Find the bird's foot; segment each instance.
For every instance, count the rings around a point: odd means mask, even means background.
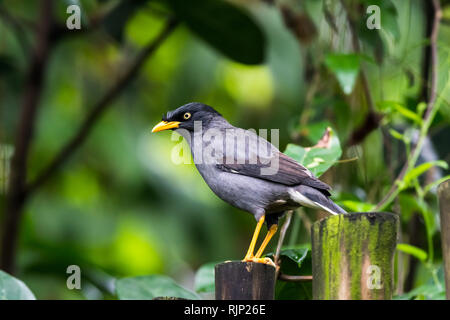
[[[249,262],[262,263],[270,265],[276,268],[276,266],[272,259],[268,258],[261,258],[251,257],[247,257],[242,260],[244,262]]]

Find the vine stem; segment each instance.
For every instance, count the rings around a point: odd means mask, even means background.
[[[276,265],[276,278],[284,281],[293,282],[297,282],[312,281],[312,276],[310,275],[303,276],[299,276],[283,274],[280,270],[280,256],[282,245],[284,241],[287,230],[289,227],[293,213],[292,209],[286,213],[286,218],[281,228],[279,239],[277,245],[276,252],[274,257],[274,261]]]
[[[291,210],[286,213],[286,217],[284,222],[281,228],[276,250],[276,253],[274,257],[274,261],[278,267],[279,263],[279,260],[282,246],[288,228],[290,224],[293,212],[292,210]],[[277,268],[277,272],[278,270],[280,268]]]
[[[17,243],[19,224],[21,218],[26,195],[27,162],[34,134],[35,124],[44,83],[46,67],[48,64],[51,48],[50,36],[53,17],[52,0],[42,0],[40,5],[39,24],[35,31],[36,37],[35,46],[30,56],[30,60],[25,80],[21,110],[15,137],[14,152],[11,159],[10,176],[6,198],[4,217],[2,224],[2,247],[0,259],[2,269],[10,273],[14,272],[14,267],[15,254]]]

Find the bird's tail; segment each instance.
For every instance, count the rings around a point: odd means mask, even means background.
[[[326,196],[321,192],[311,187],[302,185],[290,189],[290,192],[291,199],[303,206],[326,211],[333,215],[342,214],[346,214],[347,212],[339,206],[333,202],[330,198]]]

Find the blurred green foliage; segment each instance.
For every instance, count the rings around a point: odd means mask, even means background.
[[[199,101],[214,106],[234,125],[245,128],[280,128],[280,148],[300,157],[299,151],[315,144],[328,126],[332,126],[342,148],[332,154],[333,168],[319,166],[322,179],[333,186],[333,199],[351,211],[368,211],[387,193],[417,138],[426,102],[420,92],[429,90],[423,71],[424,50],[429,42],[425,36],[426,14],[424,0],[376,1],[354,0],[345,1],[356,26],[361,52],[354,51],[346,14],[338,1],[266,1],[185,1],[69,0],[56,2],[55,9],[56,22],[65,27],[67,5],[78,4],[82,12],[82,31],[91,28],[99,17],[107,17],[98,29],[77,35],[75,30],[57,42],[50,55],[28,165],[28,180],[33,180],[77,130],[89,109],[115,82],[140,50],[157,36],[169,16],[182,22],[175,31],[145,63],[139,74],[100,119],[84,145],[72,155],[68,163],[34,194],[25,207],[18,248],[18,277],[25,282],[38,299],[98,299],[155,297],[176,292],[184,297],[211,292],[211,261],[242,259],[255,223],[253,217],[225,204],[208,189],[193,165],[176,165],[169,160],[177,142],[166,133],[150,135],[150,128],[160,120],[163,113],[191,101]],[[448,174],[450,121],[449,51],[450,27],[442,23],[439,36],[438,94],[440,107],[428,131],[429,143],[419,158],[422,168],[410,173],[397,198],[384,209],[401,213],[401,245],[398,253],[396,286],[400,298],[442,298],[443,279],[438,269],[442,262],[435,182]],[[38,19],[39,1],[0,1],[0,153],[14,145],[30,54],[35,42],[34,31]],[[309,224],[320,217],[314,211],[302,210],[295,214],[286,238],[287,248],[308,248]],[[348,145],[354,131],[363,124],[369,111],[361,78],[362,68],[367,76],[377,113],[383,115],[380,125],[355,146]],[[311,284],[278,281],[276,292],[278,299],[311,299]],[[311,275],[310,253],[303,255],[301,266],[291,253],[283,256],[282,271],[292,275]],[[368,30],[365,26],[367,4],[378,4],[382,10],[381,30]],[[68,290],[66,286],[66,267],[75,264],[82,269],[82,290]],[[303,28],[306,15],[317,31],[306,38],[296,31]],[[1,191],[7,188],[7,159],[0,162]],[[0,287],[17,280],[0,273]],[[449,3],[442,1],[444,18],[448,19]],[[15,297],[33,296],[26,290]],[[5,193],[1,192],[0,205],[4,205]],[[167,287],[155,293],[147,290]],[[275,248],[276,238],[270,245]]]

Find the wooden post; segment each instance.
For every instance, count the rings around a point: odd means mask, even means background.
[[[354,213],[343,215],[330,216],[313,224],[311,233],[312,243],[313,299],[321,299],[347,300],[354,299],[374,299],[378,300],[391,299],[393,291],[393,259],[397,241],[398,216],[391,213],[377,212],[369,213]]]
[[[230,261],[219,264],[215,266],[215,294],[216,300],[274,300],[275,276],[275,267],[261,263],[234,261]]]
[[[447,300],[450,300],[450,179],[441,183],[438,188],[438,193],[440,208],[441,237],[443,254],[444,264],[444,268],[446,291],[446,296]]]

